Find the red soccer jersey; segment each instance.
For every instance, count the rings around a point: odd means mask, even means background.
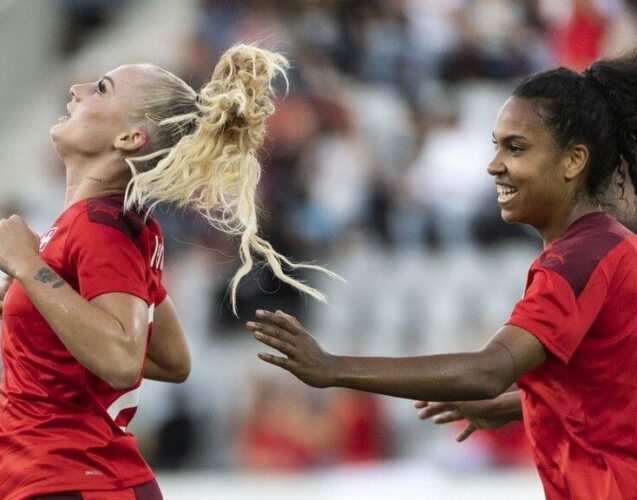
[[[3,370],[0,391],[0,499],[17,500],[34,495],[69,490],[98,490],[121,489],[151,481],[155,476],[138,451],[135,437],[125,430],[136,410],[142,374],[134,386],[126,390],[117,390],[91,373],[72,356],[36,309],[19,283],[14,280],[5,298],[2,337]],[[66,282],[88,300],[105,293],[120,292],[138,296],[149,304],[149,342],[152,331],[152,313],[155,305],[163,302],[166,293],[161,284],[161,271],[163,260],[163,237],[158,223],[150,216],[147,221],[133,212],[123,213],[123,196],[110,196],[79,201],[67,208],[41,240],[40,255]]]
[[[508,323],[532,332],[552,354],[549,360],[519,379],[525,424],[547,499],[625,500],[637,497],[637,237],[608,215],[600,212],[584,216],[571,225],[562,237],[552,243],[533,264],[529,272],[524,297],[515,307]]]

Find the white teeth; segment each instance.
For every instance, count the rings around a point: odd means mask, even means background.
[[[518,190],[515,188],[510,187],[501,185],[496,185],[498,196],[498,203],[505,203],[509,201],[514,198],[517,194]]]
[[[517,189],[505,186],[499,185],[495,186],[499,195],[509,195],[513,194],[517,192]]]

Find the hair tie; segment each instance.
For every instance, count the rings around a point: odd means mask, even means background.
[[[193,122],[195,122],[200,118],[203,116],[202,105],[202,97],[200,93],[196,93],[195,100],[196,109],[196,113],[197,117],[193,119]]]

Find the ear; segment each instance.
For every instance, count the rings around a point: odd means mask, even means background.
[[[566,149],[565,153],[566,153],[563,172],[565,180],[574,180],[586,167],[589,157],[589,152],[587,146],[580,144],[573,144]]]
[[[133,128],[122,133],[117,136],[113,145],[115,149],[119,150],[125,153],[132,153],[142,148],[148,142],[148,136],[146,131],[141,128]]]

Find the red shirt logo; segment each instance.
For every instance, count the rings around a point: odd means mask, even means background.
[[[57,227],[52,227],[42,236],[40,240],[39,251],[42,252],[52,238],[54,234],[57,230]]]

